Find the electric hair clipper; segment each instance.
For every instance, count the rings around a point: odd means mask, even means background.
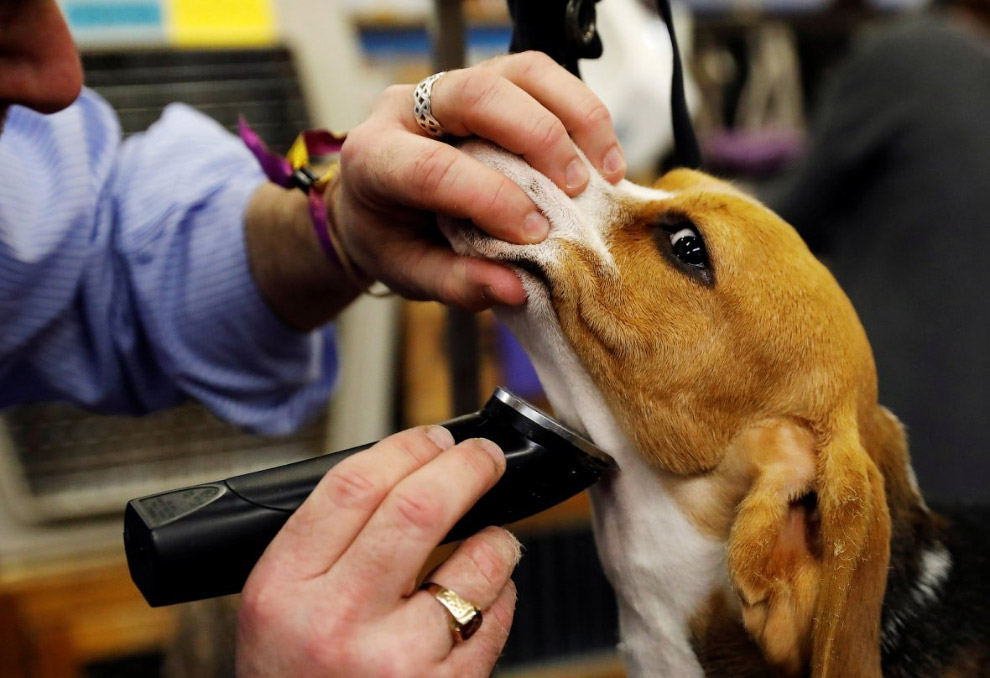
[[[124,542],[131,577],[151,606],[162,606],[240,592],[249,574],[271,540],[312,491],[323,475],[339,462],[374,445],[370,443],[355,448],[228,479],[164,492],[128,501],[124,522]],[[457,441],[479,437],[492,440],[503,449],[508,465],[502,478],[467,512],[444,539],[444,543],[464,538],[489,525],[501,525],[525,518],[560,503],[595,483],[605,471],[616,467],[614,461],[588,441],[510,392],[499,387],[481,410],[443,423]]]

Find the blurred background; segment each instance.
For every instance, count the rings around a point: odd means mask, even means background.
[[[531,367],[511,338],[489,315],[452,314],[435,304],[364,298],[339,320],[342,375],[324,418],[289,438],[259,438],[240,433],[193,404],[141,418],[101,417],[64,406],[35,406],[6,411],[0,420],[0,677],[229,676],[233,600],[153,610],[147,607],[129,580],[122,551],[120,518],[127,499],[180,485],[208,481],[378,439],[399,428],[440,421],[478,407],[498,383],[539,404],[545,404]],[[468,64],[508,51],[511,29],[504,0],[64,0],[61,4],[82,51],[87,83],[113,104],[128,135],[147,128],[168,102],[185,101],[232,128],[242,113],[273,148],[284,151],[301,128],[319,126],[342,132],[360,122],[387,84],[415,82],[436,69],[436,49],[461,49]],[[676,17],[689,70],[689,98],[710,170],[785,203],[789,182],[814,145],[811,121],[828,95],[830,78],[860,39],[926,10],[923,0],[690,0],[676,5]],[[512,635],[495,675],[518,678],[617,678],[624,675],[614,650],[618,635],[613,600],[596,562],[587,499],[582,496],[516,527],[527,551],[516,576],[520,602]],[[606,56],[598,62],[582,62],[582,74],[609,106],[628,157],[631,178],[648,183],[662,171],[671,151],[668,117],[669,45],[651,2],[602,0],[596,9]]]

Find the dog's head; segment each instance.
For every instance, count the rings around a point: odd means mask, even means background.
[[[595,174],[587,191],[573,200],[518,158],[481,142],[469,142],[463,148],[517,182],[546,214],[553,227],[546,243],[525,246],[496,241],[464,225],[446,224],[444,230],[458,251],[515,264],[530,296],[526,308],[502,313],[531,353],[540,352],[541,335],[561,336],[640,458],[662,478],[679,505],[702,532],[727,544],[730,576],[744,623],[771,664],[793,674],[811,669],[815,676],[879,676],[879,622],[889,551],[890,525],[883,476],[904,476],[903,442],[897,421],[878,407],[873,359],[865,334],[848,299],[790,226],[757,201],[728,184],[691,170],[672,171],[650,189],[623,182],[613,187]],[[563,419],[595,436],[594,428],[579,411],[564,405]]]

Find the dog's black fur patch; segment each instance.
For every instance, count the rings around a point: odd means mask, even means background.
[[[884,678],[934,678],[948,674],[978,677],[990,676],[990,507],[932,507],[936,515],[925,515],[919,506],[917,515],[896,523],[891,545],[891,563],[882,616],[882,665]],[[930,592],[923,591],[921,584],[923,555],[934,549],[941,549],[950,556],[951,564],[944,579]]]

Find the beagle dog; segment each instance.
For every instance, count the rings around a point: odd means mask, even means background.
[[[461,147],[518,183],[552,223],[548,240],[535,246],[496,241],[463,222],[444,221],[440,227],[458,252],[512,264],[530,295],[525,307],[496,310],[530,355],[556,415],[617,459],[620,470],[591,489],[599,557],[617,595],[623,653],[630,678],[813,676],[817,678],[990,676],[990,607],[984,593],[988,540],[979,520],[965,516],[942,517],[925,506],[910,466],[905,434],[896,417],[878,404],[875,367],[866,335],[847,297],[790,226],[753,198],[723,182],[689,169],[670,172],[650,189],[623,181],[613,187],[592,170],[588,190],[572,200],[518,157],[478,140]]]

